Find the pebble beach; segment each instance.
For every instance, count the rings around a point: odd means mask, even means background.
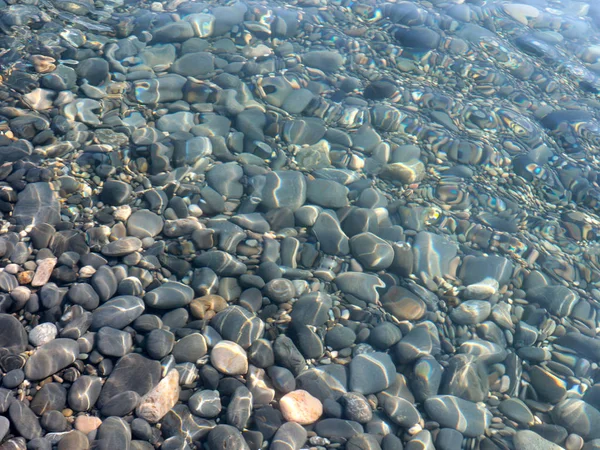
[[[600,450],[600,3],[595,0],[441,0],[383,1],[319,0],[265,1],[0,0],[0,450]]]

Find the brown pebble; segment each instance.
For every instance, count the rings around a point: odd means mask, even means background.
[[[75,418],[75,429],[87,435],[92,431],[98,428],[102,422],[100,418],[92,416],[84,415],[80,415]]]

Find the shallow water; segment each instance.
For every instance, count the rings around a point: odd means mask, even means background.
[[[459,449],[597,448],[600,441],[600,388],[596,388],[600,343],[597,337],[600,271],[598,170],[600,66],[600,4],[591,1],[453,1],[141,2],[73,0],[0,0],[0,331],[0,392],[0,448],[73,449],[219,448],[225,440],[234,448]]]

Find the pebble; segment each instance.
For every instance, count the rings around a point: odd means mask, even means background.
[[[284,395],[279,402],[283,417],[289,422],[295,422],[301,425],[308,425],[317,421],[323,413],[323,406],[319,399],[314,397],[304,390],[295,390]]]
[[[54,374],[68,366],[74,362],[79,354],[79,347],[76,341],[69,339],[58,338],[51,341],[38,348],[34,354],[28,359],[25,365],[25,374],[28,380],[40,380]]]
[[[439,423],[443,426],[457,430],[467,437],[477,437],[483,434],[489,426],[491,422],[491,413],[484,408],[479,407],[477,404],[451,395],[439,395],[425,400],[424,407],[426,412],[431,418]]]
[[[139,404],[136,408],[136,415],[140,418],[144,419],[151,423],[155,423],[162,419],[171,408],[178,402],[180,390],[179,385],[179,372],[175,369],[171,369],[167,374],[152,390],[142,397]]]
[[[387,353],[376,352],[372,353],[360,354],[354,357],[349,366],[349,386],[351,390],[365,395],[370,394],[377,393],[386,389],[390,386],[395,378],[396,371],[395,366],[391,358]]]
[[[241,346],[236,343],[231,341],[223,340],[215,345],[210,354],[211,364],[220,372],[227,375],[242,375],[248,373],[248,360],[246,352]]]

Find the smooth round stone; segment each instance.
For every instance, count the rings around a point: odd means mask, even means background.
[[[160,360],[172,352],[175,341],[175,337],[171,332],[161,329],[155,329],[146,335],[144,343],[147,354],[153,359]]]
[[[513,442],[516,450],[560,450],[562,447],[550,441],[545,439],[536,432],[528,430],[519,430],[513,437]]]
[[[171,68],[173,72],[185,77],[191,76],[192,77],[201,78],[214,71],[215,68],[214,63],[214,55],[208,52],[196,52],[186,54],[177,59]]]
[[[344,394],[341,401],[344,407],[344,418],[363,424],[365,424],[373,419],[373,412],[371,406],[366,398],[361,394],[353,392]]]
[[[488,427],[491,421],[491,413],[484,408],[480,408],[477,404],[460,398],[448,395],[442,395],[429,398],[425,400],[424,405],[425,410],[429,417],[439,423],[444,427],[455,429],[468,437],[477,437],[483,434]]]
[[[416,408],[411,403],[404,399],[399,397],[390,396],[386,398],[383,405],[385,413],[397,424],[404,428],[410,428],[419,423],[421,419],[420,415]]]
[[[525,403],[521,400],[516,398],[510,398],[502,401],[498,406],[499,411],[506,415],[510,419],[525,427],[530,426],[534,423],[534,417],[532,413]]]
[[[211,364],[220,372],[227,375],[242,375],[247,373],[248,369],[248,361],[246,351],[239,345],[234,342],[225,340],[217,343],[210,353]]]
[[[345,294],[352,295],[360,300],[369,303],[377,303],[379,300],[379,296],[378,289],[383,288],[385,285],[379,277],[371,274],[359,272],[345,272],[338,275],[335,279],[336,286]]]
[[[109,180],[104,183],[102,191],[99,198],[105,204],[113,206],[120,206],[126,204],[130,199],[132,193],[132,189],[130,185],[124,182],[115,180]]]
[[[43,224],[54,225],[60,223],[60,206],[57,194],[47,182],[28,183],[23,190],[19,192],[17,201],[14,207],[13,214],[17,224],[26,226],[29,225],[39,225]]]
[[[375,349],[385,350],[391,347],[400,341],[402,337],[402,333],[398,327],[390,322],[384,322],[379,324],[371,330],[369,337],[369,342]]]
[[[349,240],[342,229],[336,214],[330,210],[323,210],[319,215],[311,230],[319,242],[321,250],[328,254],[342,256],[347,255],[350,251]]]
[[[564,286],[539,286],[527,290],[527,300],[531,303],[537,303],[542,307],[548,309],[551,313],[561,317],[566,317],[570,315],[575,307],[580,302],[580,296],[574,291]]]
[[[208,439],[207,441],[209,450],[222,450],[223,448],[227,448],[243,450],[250,450],[250,448],[244,439],[241,432],[235,427],[228,425],[218,425],[212,429],[208,435]]]
[[[87,436],[83,433],[77,430],[72,430],[64,435],[58,443],[57,450],[84,450],[88,449],[90,444]]]
[[[333,305],[332,299],[328,294],[321,292],[316,292],[303,295],[293,304],[293,308],[290,314],[292,321],[293,327],[304,326],[308,326],[319,327],[325,324],[329,317],[329,312]]]
[[[336,181],[323,179],[312,179],[307,184],[307,200],[311,203],[326,208],[338,209],[348,205],[348,199],[349,189]]]
[[[200,38],[204,38],[209,37],[213,34],[216,17],[212,14],[200,13],[190,14],[183,19],[188,22],[192,25],[195,35]]]
[[[148,392],[159,382],[161,375],[161,364],[157,361],[151,360],[135,353],[131,353],[122,357],[118,360],[107,381],[104,383],[98,403],[100,408],[110,399],[119,393],[127,391],[133,391],[142,396]]]
[[[302,55],[302,61],[305,65],[329,72],[337,72],[344,63],[344,57],[340,53],[333,51],[312,51]]]
[[[286,368],[272,365],[267,368],[267,373],[272,382],[273,386],[280,392],[284,394],[288,393],[296,389],[296,381],[292,372]]]
[[[317,421],[323,413],[323,405],[319,400],[303,390],[295,390],[283,396],[279,401],[279,405],[284,418],[289,422],[295,422],[301,425],[308,425]]]
[[[131,440],[131,430],[129,424],[119,417],[108,417],[103,421],[98,430],[94,444],[94,450],[102,450],[125,449],[130,448]]]
[[[66,431],[67,427],[68,427],[66,418],[61,412],[54,410],[45,412],[41,418],[40,423],[43,428],[47,431],[52,432],[61,432]]]
[[[92,285],[85,283],[76,283],[71,285],[67,294],[70,301],[75,304],[80,306],[89,311],[93,311],[99,306],[100,298],[98,294],[94,289]],[[101,272],[96,279],[97,283],[102,276]],[[107,289],[107,295],[109,290]],[[30,339],[31,341],[31,334]]]
[[[472,300],[468,300],[463,302],[457,307],[453,309],[450,315],[453,322],[460,325],[479,324],[488,318],[491,312],[491,305],[488,301]]]
[[[5,388],[11,389],[15,388],[21,384],[24,380],[25,376],[23,370],[19,369],[14,369],[5,374],[2,379],[2,383]]]
[[[220,396],[218,391],[212,390],[202,390],[196,392],[188,401],[188,405],[191,411],[196,415],[203,418],[211,419],[216,417],[220,414],[222,409]]]
[[[305,428],[298,423],[290,422],[286,422],[277,429],[277,431],[273,437],[270,450],[297,450],[302,448],[306,442],[307,438],[307,432]]]
[[[262,192],[261,204],[268,210],[279,208],[289,208],[294,211],[300,208],[306,202],[306,190],[307,192],[306,179],[302,173],[295,171],[276,171],[267,173],[265,177],[265,183]]]
[[[264,294],[272,301],[278,304],[287,302],[294,298],[296,294],[296,290],[292,281],[284,278],[278,278],[268,282],[263,289]]]
[[[183,362],[190,362],[194,363],[207,354],[207,345],[205,337],[202,334],[194,333],[184,337],[175,343],[172,353],[173,356],[178,363]]]
[[[102,381],[99,377],[83,375],[73,382],[68,393],[68,403],[71,409],[75,411],[89,411],[96,403],[100,395],[102,388]]]
[[[435,444],[437,449],[444,450],[453,450],[459,448],[461,448],[464,437],[461,433],[453,429],[447,428],[441,428],[437,436]]]
[[[109,257],[119,257],[128,255],[141,249],[142,248],[142,244],[141,240],[135,237],[125,237],[109,243],[103,246],[101,250],[102,254]]]
[[[458,246],[456,243],[450,241],[447,237],[424,231],[420,231],[416,236],[413,244],[414,262],[413,274],[424,274],[430,279],[437,277],[443,278],[446,275],[452,273],[451,267],[457,254]]]
[[[242,307],[236,306],[231,306],[216,314],[211,321],[211,325],[215,328],[224,339],[235,342],[245,349],[249,348],[252,343],[263,336],[265,325],[263,321]]]
[[[255,366],[259,368],[268,368],[274,365],[274,354],[271,342],[265,339],[258,339],[249,347],[248,352],[248,358],[250,363]]]
[[[340,326],[336,326],[328,331],[325,337],[325,345],[332,348],[334,350],[340,350],[351,346],[355,342],[356,338],[356,333],[351,329],[346,327]]]
[[[163,218],[153,212],[146,210],[139,210],[132,214],[127,221],[127,231],[128,235],[141,239],[148,237],[155,237],[162,231],[164,223]]]
[[[386,353],[375,352],[361,354],[353,358],[349,365],[349,384],[350,390],[365,395],[377,393],[386,389],[391,385],[396,376],[396,368],[390,356]]]
[[[24,403],[20,401],[14,400],[11,404],[8,411],[11,424],[22,437],[29,440],[42,436],[43,432],[38,419],[33,411]]]
[[[110,327],[102,327],[97,332],[95,336],[95,343],[96,347],[100,353],[106,356],[113,356],[120,357],[125,355],[131,351],[133,346],[133,341],[132,336],[130,333]]]
[[[33,412],[40,416],[47,411],[54,410],[63,410],[66,404],[67,394],[66,389],[60,383],[48,383],[43,385],[39,391],[35,395],[29,406]]]
[[[116,329],[122,329],[130,324],[144,312],[145,306],[143,300],[138,297],[126,295],[113,298],[102,305],[93,311],[91,329],[97,330],[105,326],[109,326]]]
[[[38,348],[34,354],[28,359],[25,365],[25,374],[27,379],[34,381],[43,379],[54,374],[73,363],[79,354],[79,346],[77,342],[71,339],[66,339],[58,338]]]
[[[384,309],[399,320],[403,320],[416,321],[422,318],[426,311],[426,305],[422,300],[406,288],[399,286],[393,286],[380,298]]]
[[[388,268],[392,264],[394,257],[394,251],[391,245],[384,240],[369,232],[354,235],[350,240],[350,247],[352,255],[368,270],[377,271]]]
[[[193,37],[194,37],[194,31],[192,25],[186,21],[178,21],[176,22],[171,22],[156,28],[153,30],[152,35],[153,43],[159,43],[182,42]]]
[[[26,350],[28,338],[27,333],[23,326],[15,317],[8,314],[0,314],[0,347],[5,348],[12,353],[20,353]]]
[[[194,297],[194,290],[188,286],[178,282],[168,282],[147,293],[144,297],[144,301],[148,307],[160,309],[169,309],[169,310],[182,307],[188,305]]]
[[[76,71],[79,78],[82,78],[87,80],[89,84],[96,86],[100,85],[107,79],[109,71],[109,62],[102,58],[89,58],[80,62],[77,66]]]
[[[564,426],[570,433],[577,434],[582,437],[587,441],[600,438],[600,413],[597,409],[581,400],[577,399],[565,399],[554,407],[551,412],[551,416],[555,424]]]

